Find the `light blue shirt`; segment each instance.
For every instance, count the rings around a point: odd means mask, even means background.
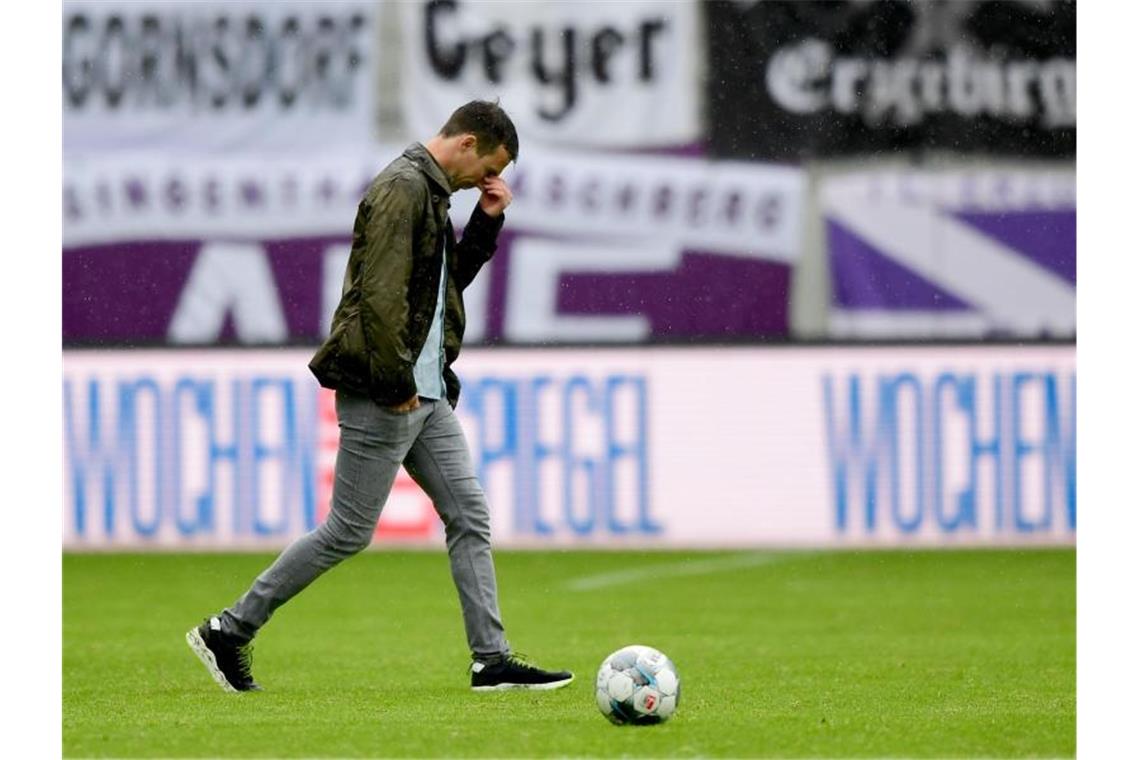
[[[444,253],[437,301],[430,329],[423,347],[414,367],[414,377],[418,395],[425,398],[439,400],[445,398],[445,386],[443,380],[444,356],[443,328],[447,274],[446,260],[447,252]]]

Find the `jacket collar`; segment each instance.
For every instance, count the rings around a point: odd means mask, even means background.
[[[405,149],[403,155],[408,158],[415,164],[448,195],[453,193],[449,180],[443,170],[423,144],[416,142]]]

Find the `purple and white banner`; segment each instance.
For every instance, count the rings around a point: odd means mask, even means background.
[[[530,150],[504,176],[515,192],[496,256],[466,293],[469,342],[643,341],[659,337],[781,337],[788,334],[788,299],[791,268],[800,250],[804,181],[798,169],[751,163]],[[357,202],[373,175],[403,148],[389,146],[372,151],[263,161],[205,157],[192,162],[155,154],[113,154],[66,161],[64,182],[63,325],[65,343],[274,344],[322,339],[339,296]],[[476,191],[453,195],[452,220],[461,228],[478,199]]]
[[[979,337],[1072,338],[1076,330],[1076,190],[1073,170],[923,171],[886,170],[858,173],[822,181],[820,191],[832,285],[831,335],[840,338],[975,338]]]
[[[544,2],[519,2],[515,0],[417,0],[399,3],[403,27],[402,85],[404,113],[413,134],[434,134],[458,105],[473,99],[499,99],[517,126],[525,153],[535,140],[551,146],[631,148],[688,146],[700,139],[700,73],[703,62],[696,0],[548,0]]]
[[[63,130],[65,154],[146,149],[184,153],[314,151],[373,142],[377,88],[374,73],[377,0],[236,0],[218,1],[156,0],[68,0],[63,7]]]

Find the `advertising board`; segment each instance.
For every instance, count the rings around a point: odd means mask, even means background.
[[[469,349],[456,365],[465,386],[457,409],[492,510],[492,532],[500,547],[866,547],[1072,544],[1076,531],[1075,349],[1065,345],[1028,347],[737,348],[552,350]],[[70,550],[277,548],[316,526],[327,510],[338,435],[331,393],[320,389],[305,369],[310,351],[66,351],[64,365],[64,546]],[[442,533],[429,499],[402,475],[378,527],[377,544],[442,545]]]

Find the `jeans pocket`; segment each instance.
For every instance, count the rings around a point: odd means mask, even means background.
[[[388,416],[398,418],[405,418],[410,417],[414,409],[400,411],[387,406],[378,405],[382,413]]]

